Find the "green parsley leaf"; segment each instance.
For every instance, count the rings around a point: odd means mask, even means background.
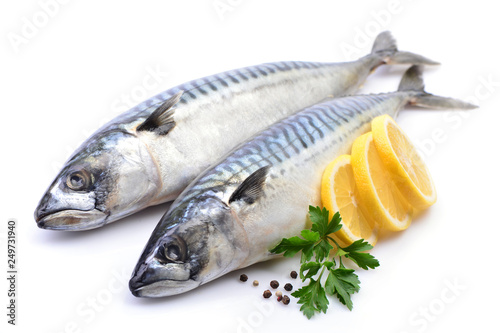
[[[313,244],[311,245],[306,247],[302,249],[301,260],[301,264],[307,262],[311,260],[314,254],[314,246]]]
[[[374,269],[376,267],[381,266],[378,260],[368,253],[364,253],[360,252],[369,250],[374,247],[362,239],[356,241],[347,247],[341,249],[346,252],[345,257],[351,260],[355,263],[361,268],[367,270],[370,268]]]
[[[334,215],[331,221],[329,223],[329,211],[325,208],[321,209],[318,207],[309,206],[309,214],[312,225],[311,230],[319,233],[322,238],[341,229],[341,225],[340,224],[341,220],[340,215],[338,212]]]
[[[311,230],[314,231],[318,232],[321,236],[324,236],[326,232],[328,226],[329,214],[327,210],[323,208],[323,210],[318,207],[309,206],[309,216],[312,223],[312,225]]]
[[[348,269],[343,265],[342,258],[350,259],[362,269],[374,268],[379,266],[379,262],[371,255],[364,252],[373,248],[369,243],[363,240],[359,240],[344,248],[339,245],[330,235],[342,228],[341,218],[338,212],[329,221],[329,212],[324,208],[309,206],[309,214],[312,225],[310,230],[303,230],[299,236],[284,238],[277,246],[270,250],[271,253],[281,253],[288,258],[301,251],[301,259],[300,276],[303,283],[309,278],[309,284],[302,287],[290,294],[298,299],[298,304],[302,304],[300,309],[309,320],[316,313],[321,312],[326,313],[329,303],[327,295],[335,296],[352,311],[353,306],[351,295],[359,291],[360,287],[360,282],[353,269]],[[335,248],[332,243],[336,246],[333,258],[329,259],[331,251]],[[328,272],[326,279],[322,279],[324,272]]]
[[[277,254],[282,253],[286,257],[292,257],[298,252],[308,248],[309,246],[312,249],[315,243],[314,241],[303,239],[297,236],[295,236],[287,239],[283,238],[282,240],[276,247],[270,250],[271,253],[275,253]]]
[[[353,252],[346,255],[346,258],[350,259],[354,262],[361,268],[367,270],[370,268],[373,269],[379,266],[380,266],[380,264],[378,260],[374,258],[371,254],[365,253],[361,253]]]
[[[329,295],[336,295],[340,302],[348,307],[349,310],[352,310],[353,304],[349,295],[359,291],[360,287],[359,286],[360,282],[357,276],[354,272],[354,270],[342,268],[338,268],[336,269],[330,269],[328,277],[325,283],[325,287],[326,291]]]
[[[322,240],[315,245],[314,245],[313,249],[316,255],[316,260],[320,262],[322,261],[329,256],[330,251],[334,248],[333,247],[328,240],[322,239]]]
[[[342,224],[340,224],[341,220],[341,217],[339,212],[336,212],[332,218],[328,225],[327,231],[326,231],[328,235],[338,231],[342,228]],[[325,207],[324,210],[328,212]]]
[[[326,313],[328,306],[329,302],[326,296],[324,288],[321,285],[320,279],[316,280],[311,278],[309,285],[303,287],[292,293],[291,295],[299,299],[297,303],[302,305],[300,309],[309,320],[316,312],[321,312]]]
[[[311,279],[309,285],[303,287],[295,291],[291,294],[293,297],[298,298],[298,304],[302,304],[300,309],[309,320],[318,310],[315,306],[312,300],[313,289],[315,281]]]
[[[319,270],[322,266],[320,263],[316,262],[312,261],[314,262],[308,262],[301,265],[300,272],[300,276],[302,280],[315,276]],[[304,277],[304,272],[306,272],[307,270],[307,273]]]
[[[344,251],[349,252],[359,252],[371,250],[374,247],[362,239],[359,239],[343,249]]]
[[[301,236],[305,239],[313,243],[316,243],[320,238],[320,234],[317,232],[309,230],[302,230],[301,232]]]

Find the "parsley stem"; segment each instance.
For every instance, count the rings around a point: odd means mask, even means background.
[[[329,236],[326,236],[327,239],[331,241],[338,247],[340,247],[338,243],[333,238]]]
[[[345,267],[342,262],[342,256],[339,256],[339,267],[341,268],[345,268]]]
[[[323,267],[321,271],[317,281],[320,281],[323,274],[326,268],[327,267],[323,265]]]

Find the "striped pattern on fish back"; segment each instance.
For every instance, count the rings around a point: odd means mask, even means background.
[[[294,70],[315,69],[331,66],[333,64],[314,62],[298,62],[290,61],[286,62],[281,62],[269,63],[238,69],[228,71],[196,80],[191,81],[164,92],[172,95],[181,90],[186,91],[179,103],[186,103],[197,98],[202,95],[207,95],[211,92],[216,92],[221,89],[227,88],[231,86],[240,84],[250,80],[266,77],[279,72],[285,72]]]
[[[127,112],[112,123],[126,123],[137,119],[147,117],[158,106],[166,100],[181,91],[185,91],[180,101],[181,104],[186,104],[203,96],[219,92],[224,89],[247,83],[253,80],[263,80],[272,78],[273,75],[285,72],[296,71],[308,71],[313,72],[317,75],[325,75],[328,73],[324,69],[328,67],[333,67],[341,65],[342,63],[301,62],[298,61],[287,61],[281,62],[267,63],[228,71],[198,79],[190,81],[167,90],[139,104]],[[299,73],[296,77],[300,77]]]
[[[308,149],[314,149],[316,144],[325,140],[329,145],[333,145],[347,137],[351,132],[364,125],[376,116],[387,112],[387,103],[395,103],[392,107],[396,113],[400,105],[404,103],[404,98],[401,93],[345,97],[310,107],[273,125],[238,147],[231,153],[218,165],[208,170],[183,193],[177,202],[185,201],[198,195],[209,189],[215,189],[232,184],[238,184],[255,171],[264,166],[278,166],[286,160],[292,159]]]

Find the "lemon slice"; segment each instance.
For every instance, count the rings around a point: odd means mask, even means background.
[[[361,238],[373,245],[377,242],[378,229],[373,220],[366,211],[364,206],[360,200],[359,193],[356,185],[349,155],[341,155],[328,165],[324,172],[322,177],[321,194],[322,203],[325,208],[329,210],[331,219],[335,212],[339,212],[342,219],[342,228],[333,235],[341,244],[346,246]]]
[[[413,208],[406,200],[391,177],[376,149],[373,139],[372,131],[357,138],[353,143],[351,160],[354,176],[362,202],[366,205],[367,210],[378,224],[383,228],[395,231],[404,230],[410,225],[413,213]]]
[[[372,122],[372,127],[373,139],[378,152],[384,163],[384,164],[391,174],[399,189],[411,205],[418,209],[423,209],[427,208],[436,202],[437,197],[436,190],[429,171],[423,160],[419,155],[415,147],[407,136],[390,116],[386,115],[375,118]]]

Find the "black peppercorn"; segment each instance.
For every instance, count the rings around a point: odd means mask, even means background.
[[[296,271],[291,271],[290,276],[292,277],[290,278],[296,279],[298,275]]]
[[[294,288],[293,287],[290,283],[286,283],[284,286],[284,288],[286,291],[290,291]]]
[[[272,294],[270,290],[265,290],[263,294],[263,297],[266,298],[270,298]]]
[[[279,287],[279,282],[275,280],[273,280],[270,282],[270,286],[274,289],[275,289]]]
[[[286,305],[288,305],[290,303],[290,299],[289,296],[285,295],[282,297],[282,303]]]
[[[240,281],[245,282],[248,280],[248,276],[246,274],[242,274],[241,276],[240,274]]]

